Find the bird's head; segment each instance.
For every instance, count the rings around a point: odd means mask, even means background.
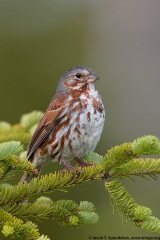
[[[70,69],[66,72],[64,74],[61,78],[58,85],[57,90],[57,92],[68,92],[73,90],[77,90],[81,89],[84,85],[89,84],[94,84],[95,81],[99,79],[99,78],[90,68],[86,67],[85,67],[79,66],[81,67],[74,67]]]

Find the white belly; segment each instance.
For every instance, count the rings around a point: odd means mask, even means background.
[[[89,101],[87,98],[87,106],[85,110],[80,113],[80,115],[78,111],[73,114],[71,118],[71,120],[69,124],[64,131],[67,133],[70,129],[70,137],[71,138],[66,141],[65,141],[63,149],[61,151],[61,157],[65,160],[71,160],[75,158],[76,157],[81,158],[86,154],[94,150],[96,147],[101,135],[103,129],[105,118],[105,112],[98,111],[97,112],[93,106],[93,99],[89,97]],[[98,92],[94,90],[94,97],[100,98],[99,97]],[[79,114],[79,124],[77,124],[77,120],[78,114]],[[84,102],[85,98],[85,96],[82,97],[82,102]]]

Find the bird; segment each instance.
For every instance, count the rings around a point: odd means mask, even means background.
[[[65,165],[68,170],[73,169],[70,161],[74,160],[78,162],[80,166],[87,166],[87,163],[84,162],[83,157],[90,152],[94,151],[99,141],[103,130],[105,119],[105,109],[101,97],[95,87],[95,82],[100,78],[89,67],[79,66],[75,66],[64,73],[60,79],[56,91],[56,93],[39,123],[29,143],[27,154],[27,159],[34,165],[35,173],[37,174],[29,175],[29,173],[24,173],[19,183],[22,184],[26,181],[28,184],[34,177],[38,177],[45,163],[49,161],[55,162],[56,161]]]

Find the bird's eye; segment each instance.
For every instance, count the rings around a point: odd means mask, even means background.
[[[82,75],[79,73],[77,73],[76,76],[77,78],[81,78]]]

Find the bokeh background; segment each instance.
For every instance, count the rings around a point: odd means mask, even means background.
[[[1,114],[0,119],[14,123],[18,122],[21,115],[36,109],[44,111],[54,94],[60,76],[69,68],[76,65],[85,65],[91,67],[100,78],[96,85],[103,99],[107,116],[105,126],[102,137],[96,150],[100,154],[104,154],[109,148],[125,142],[132,141],[136,138],[147,134],[151,134],[160,137],[159,125],[160,113],[160,14],[160,0],[92,0],[88,1],[62,0],[23,0],[0,0],[0,104]],[[98,224],[85,226],[79,229],[63,227],[53,221],[46,221],[38,223],[42,233],[46,234],[52,239],[68,239],[87,240],[91,236],[98,237],[102,236],[157,237],[158,233],[151,233],[134,227],[117,213],[116,208],[114,214],[108,195],[101,182],[93,182],[70,188],[68,193],[60,192],[51,194],[53,200],[62,199],[72,199],[76,201],[85,200],[93,202],[100,217]],[[148,181],[137,177],[135,182],[131,180],[122,182],[138,203],[150,207],[153,211],[153,215],[160,218],[160,181]],[[49,168],[55,170],[53,163]]]

